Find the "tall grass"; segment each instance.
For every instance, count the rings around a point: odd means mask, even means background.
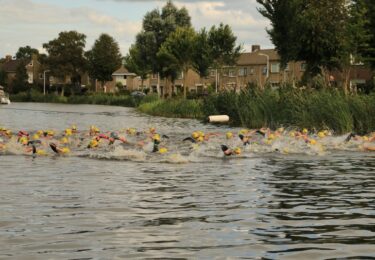
[[[109,105],[118,106],[133,107],[137,106],[141,100],[128,95],[122,95],[106,94],[102,93],[87,95],[73,95],[68,97],[51,94],[43,95],[42,93],[35,91],[30,92],[25,92],[19,93],[10,97],[11,100],[15,102],[36,102],[55,103],[78,104],[86,104]]]
[[[201,101],[197,100],[178,99],[158,100],[160,99],[149,102],[143,102],[139,105],[138,110],[145,113],[156,116],[160,116],[176,118],[180,117],[183,118],[196,118],[200,119],[203,115],[201,107]]]
[[[317,129],[331,129],[338,133],[344,133],[352,131],[359,133],[367,133],[375,130],[375,94],[369,95],[362,95],[346,96],[339,91],[331,90],[302,90],[285,87],[277,90],[268,89],[261,91],[250,89],[243,91],[240,95],[230,92],[221,93],[218,95],[208,97],[204,100],[202,110],[205,117],[211,114],[226,114],[230,116],[232,125],[239,125],[250,128],[270,127],[275,128],[282,126],[290,126],[302,128]]]

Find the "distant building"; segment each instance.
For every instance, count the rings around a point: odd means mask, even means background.
[[[0,70],[1,69],[7,74],[6,84],[10,86],[15,79],[17,70],[22,64],[27,64],[25,65],[26,71],[26,73],[28,77],[27,82],[30,84],[41,84],[43,81],[43,75],[40,74],[40,69],[41,65],[37,58],[37,55],[33,55],[32,58],[26,61],[19,59],[13,59],[11,55],[7,55],[4,60],[4,61],[0,66]]]

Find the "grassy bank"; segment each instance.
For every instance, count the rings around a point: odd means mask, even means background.
[[[106,94],[102,93],[86,95],[73,95],[68,97],[52,94],[48,94],[44,96],[42,93],[36,91],[32,91],[27,93],[23,92],[15,95],[11,95],[10,98],[12,102],[31,102],[54,103],[79,104],[87,104],[108,105],[119,106],[132,107],[136,107],[140,103],[140,99],[132,97],[128,95],[122,95]]]
[[[230,125],[251,128],[269,127],[274,129],[280,126],[306,128],[319,130],[324,129],[334,130],[338,134],[352,132],[363,134],[375,131],[375,93],[368,95],[354,95],[346,96],[340,92],[333,90],[302,90],[285,87],[277,90],[268,89],[261,91],[250,89],[244,91],[239,95],[232,92],[224,92],[216,95],[212,95],[200,100],[196,99],[192,100],[176,99],[161,100],[155,95],[148,95],[143,98],[135,98],[128,95],[98,94],[64,97],[53,95],[43,96],[40,92],[22,93],[11,96],[11,101],[26,102],[42,102],[76,104],[94,104],[136,107],[139,111],[156,116],[203,119],[210,115],[225,114],[230,116]]]
[[[282,126],[287,126],[314,129],[318,130],[323,129],[332,129],[338,134],[352,131],[363,134],[370,132],[375,130],[375,93],[370,95],[359,95],[347,96],[337,91],[317,90],[303,90],[288,88],[281,88],[277,90],[268,89],[262,92],[254,90],[245,91],[239,95],[228,92],[206,98],[203,104],[203,114],[206,116],[214,114],[226,114],[230,116],[231,120],[231,124],[251,128],[259,128],[264,126],[275,128]]]
[[[161,116],[177,118],[195,118],[199,119],[203,118],[202,107],[202,102],[199,100],[172,99],[168,100],[162,100],[159,99],[148,102],[143,99],[140,105],[139,104],[138,110],[145,113],[156,116]]]

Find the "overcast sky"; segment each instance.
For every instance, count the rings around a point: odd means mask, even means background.
[[[149,11],[164,6],[166,1],[137,0],[0,0],[0,58],[8,54],[14,55],[19,47],[29,45],[42,51],[42,44],[56,38],[61,31],[75,30],[86,35],[86,49],[90,49],[101,33],[107,33],[116,39],[120,46],[122,54],[126,54],[130,45],[134,42],[135,36],[140,30],[143,16]],[[251,44],[259,44],[264,48],[273,47],[265,30],[269,22],[258,13],[256,0],[208,0],[204,1],[182,0],[173,2],[179,7],[184,6],[188,9],[193,25],[197,30],[204,27],[208,28],[221,22],[230,25],[238,39],[238,43],[244,44],[245,50],[250,50]]]

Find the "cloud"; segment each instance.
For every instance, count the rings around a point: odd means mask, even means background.
[[[0,27],[0,33],[2,36],[0,39],[0,57],[10,54],[15,54],[19,47],[28,45],[41,50],[43,44],[57,37],[60,31],[75,30],[86,35],[87,39],[86,47],[90,49],[96,38],[102,33],[107,33],[113,37],[119,44],[124,55],[133,41],[136,33],[140,31],[141,27],[141,21],[132,21],[125,19],[119,19],[100,12],[92,8],[77,7],[73,8],[63,7],[51,4],[43,3],[36,3],[31,0],[0,0],[1,7],[0,12],[0,24],[5,25]]]
[[[88,6],[81,6],[77,4],[69,6],[64,1],[30,0],[0,0],[0,36],[0,57],[10,53],[14,55],[19,47],[28,45],[41,50],[42,44],[56,38],[60,31],[75,30],[88,36],[86,46],[88,50],[101,33],[107,33],[115,38],[119,44],[123,55],[127,53],[128,49],[135,39],[135,35],[141,30],[142,18],[145,13],[155,8],[160,8],[165,5],[165,0],[87,0],[83,2]],[[179,7],[186,7],[191,15],[193,25],[197,30],[204,27],[209,28],[222,22],[231,26],[234,33],[238,38],[238,43],[243,43],[247,50],[251,44],[260,44],[265,47],[271,47],[272,45],[264,29],[270,24],[257,10],[258,5],[255,0],[233,0],[229,1],[215,0],[196,1],[192,0],[175,0],[174,3]],[[132,15],[138,7],[145,11]],[[113,9],[121,9],[115,16]],[[133,17],[131,21],[125,17]],[[102,10],[103,5],[108,9]]]

